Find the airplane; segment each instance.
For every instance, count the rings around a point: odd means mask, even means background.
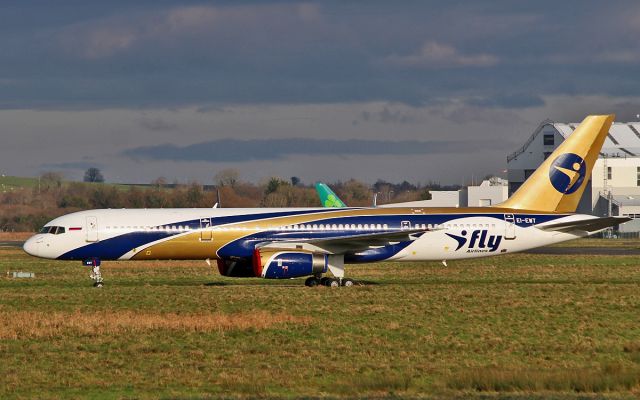
[[[347,206],[329,186],[321,182],[317,182],[315,187],[321,203],[325,208],[345,208]],[[379,205],[377,203],[377,193],[374,194],[372,207],[377,208],[375,207],[387,208],[392,207],[396,208],[401,207],[429,207],[429,200],[421,200],[396,203],[390,203]]]
[[[347,206],[326,184],[318,181],[315,185],[316,190],[322,205],[327,208],[346,208]]]
[[[614,115],[587,116],[580,125],[541,165],[512,196],[502,203],[491,207],[445,208],[406,207],[294,208],[237,209],[231,208],[175,209],[109,209],[81,211],[59,217],[46,224],[41,231],[25,242],[24,251],[36,257],[60,260],[78,260],[91,268],[95,287],[102,287],[101,261],[116,260],[215,260],[220,274],[229,277],[252,277],[270,279],[306,278],[305,285],[354,286],[354,280],[345,277],[345,264],[391,261],[442,261],[509,254],[587,236],[631,219],[624,217],[598,217],[574,213],[590,177],[592,169],[613,121]]]

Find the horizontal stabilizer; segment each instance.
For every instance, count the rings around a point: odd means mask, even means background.
[[[632,220],[628,217],[620,217],[612,216],[614,217],[593,218],[581,220],[564,222],[552,224],[536,225],[537,228],[542,230],[563,232],[578,231],[595,232]]]

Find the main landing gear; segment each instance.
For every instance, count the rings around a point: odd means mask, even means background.
[[[325,277],[320,273],[308,278],[305,282],[305,286],[311,287],[321,285],[329,287],[341,287],[339,286],[349,287],[354,286],[355,282],[351,279],[344,277],[344,255],[327,255],[327,267],[324,272],[328,269],[335,278]]]
[[[101,274],[100,265],[101,264],[100,259],[96,258],[91,258],[93,259],[88,259],[83,261],[83,265],[87,266],[91,268],[91,272],[90,277],[94,282],[93,286],[97,288],[101,288],[105,285]]]
[[[342,278],[318,277],[314,276],[306,279],[305,286],[312,287],[318,286],[320,285],[330,287],[338,287],[342,286],[347,287],[355,286],[355,282],[351,279],[347,278]]]

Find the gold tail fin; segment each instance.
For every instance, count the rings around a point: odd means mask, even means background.
[[[592,169],[616,115],[587,116],[577,128],[541,165],[510,198],[496,207],[551,212],[575,212],[586,186],[590,180]]]

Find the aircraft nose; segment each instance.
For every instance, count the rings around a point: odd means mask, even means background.
[[[23,250],[28,254],[34,256],[38,256],[38,251],[40,246],[40,242],[38,241],[36,237],[31,237],[25,242],[23,246]]]

